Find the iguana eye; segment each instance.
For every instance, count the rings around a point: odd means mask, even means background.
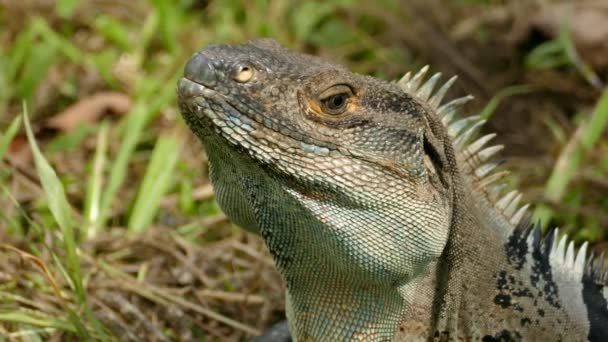
[[[322,93],[319,98],[321,105],[321,109],[327,114],[334,115],[338,115],[343,113],[347,110],[349,102],[353,94],[351,88],[347,86],[343,85],[339,85],[331,88]]]
[[[237,81],[237,82],[244,83],[248,82],[253,77],[254,73],[254,68],[251,66],[247,64],[242,64],[244,65],[240,65],[236,66],[235,71],[235,75],[234,73],[233,79]]]

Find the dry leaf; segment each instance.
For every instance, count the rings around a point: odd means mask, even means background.
[[[48,120],[46,126],[52,128],[67,132],[71,131],[78,127],[83,122],[93,123],[98,121],[105,113],[112,113],[122,115],[128,112],[133,104],[131,100],[126,94],[115,92],[102,92],[82,99],[70,106],[60,113]]]
[[[30,166],[32,162],[32,156],[31,152],[27,138],[24,134],[19,134],[14,137],[9,146],[6,157],[15,165],[21,167],[26,168]]]

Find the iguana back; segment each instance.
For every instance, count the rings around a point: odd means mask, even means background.
[[[454,78],[435,91],[438,74],[423,82],[427,68],[394,84],[354,73],[341,66],[311,56],[295,53],[266,38],[237,46],[210,45],[190,59],[178,86],[179,104],[185,120],[205,145],[210,162],[210,174],[219,204],[234,223],[262,235],[287,286],[287,313],[292,335],[296,340],[475,340],[494,341],[519,340],[608,341],[608,307],[603,266],[586,255],[586,243],[578,250],[555,230],[541,240],[540,229],[531,226],[518,192],[501,193],[500,180],[504,173],[496,170],[492,157],[501,147],[487,145],[494,135],[475,137],[483,122],[476,117],[457,119],[455,113],[468,96],[442,104],[442,99]]]

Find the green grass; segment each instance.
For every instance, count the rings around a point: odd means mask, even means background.
[[[0,160],[3,159],[13,139],[18,132],[20,128],[22,116],[16,116],[13,120],[9,126],[4,133],[0,142]]]
[[[208,43],[239,43],[258,36],[270,36],[292,48],[329,57],[359,72],[394,79],[411,67],[427,64],[434,50],[422,51],[420,46],[409,47],[395,32],[418,34],[404,20],[390,21],[390,14],[403,20],[399,1],[382,0],[374,12],[352,0],[314,1],[212,1],[203,9],[198,2],[159,0],[133,3],[118,12],[119,4],[92,4],[71,0],[60,0],[50,12],[9,20],[20,13],[10,7],[0,10],[0,25],[7,34],[0,36],[0,205],[6,209],[0,212],[0,338],[38,341],[62,337],[74,340],[116,340],[131,333],[146,338],[160,334],[176,340],[188,334],[202,340],[239,339],[259,332],[282,316],[282,285],[260,240],[229,225],[209,192],[204,153],[180,118],[175,102],[175,83],[187,58]],[[605,134],[608,117],[608,94],[598,92],[598,77],[576,52],[566,26],[560,36],[532,48],[522,56],[522,69],[529,73],[551,71],[591,89],[599,94],[562,126],[551,115],[545,121],[552,125],[554,152],[546,157],[553,163],[537,173],[550,175],[536,182],[544,186],[537,214],[547,223],[565,226],[570,234],[602,244],[606,236],[602,213],[608,212],[608,197],[593,185],[608,178],[608,141]],[[84,123],[72,131],[51,131],[46,121],[81,100],[101,91],[113,91],[126,95],[133,102],[128,112],[105,116],[92,123]],[[505,87],[477,107],[482,116],[492,119],[513,100],[523,96],[539,96],[545,88],[521,76],[515,86]],[[502,1],[453,1],[445,9],[455,11],[472,6],[500,6]],[[30,161],[16,153],[19,149],[29,151]]]
[[[101,218],[101,197],[103,192],[104,176],[104,167],[107,162],[107,153],[109,134],[109,125],[108,121],[104,121],[100,124],[96,144],[96,148],[94,158],[90,164],[90,171],[88,175],[88,185],[86,189],[84,212],[85,224],[83,227],[83,235],[90,239],[96,236],[103,225]]]
[[[608,124],[608,89],[603,91],[598,102],[590,113],[582,113],[583,118],[561,152],[553,170],[545,186],[544,196],[549,202],[559,203],[565,199],[569,190],[569,185],[582,168],[588,167],[585,162],[589,155],[601,144],[606,142],[601,140]],[[592,239],[602,235],[602,228],[598,223],[588,222],[588,227],[579,227],[578,239]],[[546,226],[557,213],[547,205],[539,205],[535,212],[535,219],[540,220]],[[608,170],[605,166],[594,167],[592,171],[601,176],[608,174]]]
[[[55,172],[46,160],[38,148],[27,117],[27,113],[25,110],[25,124],[28,140],[31,147],[38,175],[45,194],[45,199],[54,218],[62,233],[63,246],[66,253],[65,262],[67,267],[63,267],[66,271],[69,282],[74,292],[76,301],[85,311],[90,312],[86,299],[80,267],[80,259],[77,254],[76,249],[76,243],[74,231],[75,227],[72,218],[72,209],[67,200],[64,189]],[[87,339],[92,338],[84,328],[84,324],[79,320],[78,315],[68,307],[69,315],[71,321],[80,338]]]
[[[181,149],[181,144],[175,137],[167,136],[161,136],[157,141],[137,196],[127,225],[129,233],[134,234],[139,234],[152,224],[155,217],[161,200],[171,186],[175,179],[173,179],[174,171]]]

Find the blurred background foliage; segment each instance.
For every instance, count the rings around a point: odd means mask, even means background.
[[[485,131],[499,133],[498,142],[505,144],[505,168],[513,171],[509,186],[521,188],[526,200],[537,205],[536,215],[548,226],[559,226],[578,241],[589,239],[599,251],[606,248],[608,221],[608,97],[604,87],[608,74],[608,5],[604,1],[382,0],[371,2],[348,0],[315,1],[265,0],[246,1],[0,0],[0,208],[0,339],[19,340],[75,339],[80,340],[240,340],[256,334],[284,316],[281,282],[260,239],[231,226],[215,204],[206,173],[205,153],[181,120],[175,104],[175,83],[188,56],[209,43],[237,44],[256,37],[273,37],[288,47],[346,64],[352,70],[389,80],[398,78],[405,72],[427,64],[447,77],[458,75],[460,79],[451,96],[472,93],[476,99],[466,111],[489,118]]]

